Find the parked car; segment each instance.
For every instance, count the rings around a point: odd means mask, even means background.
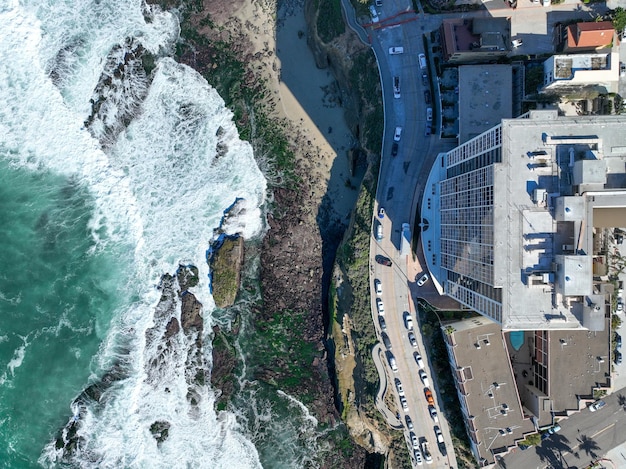
[[[392,144],[391,153],[392,157],[393,157],[397,156],[398,152],[398,150],[399,146],[397,142],[395,142]]]
[[[373,23],[378,23],[379,21],[379,19],[377,11],[374,5],[370,5],[369,8],[370,13],[372,20]]]
[[[418,352],[414,352],[414,358],[417,364],[420,369],[424,369],[425,367],[423,360],[421,356]]]
[[[432,456],[430,453],[429,446],[428,448],[428,443],[424,438],[424,441],[422,441],[422,454],[426,463],[428,464],[432,464],[433,462]]]
[[[432,133],[432,125],[429,123],[427,123],[425,129],[425,136],[429,137]]]
[[[381,335],[382,340],[384,345],[386,349],[390,351],[392,350],[392,345],[389,336],[384,332],[382,332]]]
[[[433,112],[431,107],[428,107],[426,111],[426,120],[428,121],[432,121],[433,117]]]
[[[621,352],[617,351],[615,353],[614,361],[616,365],[621,365],[622,363],[622,356]]]
[[[420,53],[418,56],[420,68],[422,69],[426,69],[427,68],[427,64],[426,60],[425,55]]]
[[[375,257],[375,261],[380,264],[383,265],[388,266],[392,266],[392,261],[388,258],[384,256],[380,255],[376,255]]]
[[[434,426],[434,430],[436,437],[437,443],[442,443],[444,442],[444,438],[441,430],[439,426]]]
[[[616,333],[615,336],[615,346],[617,349],[621,348],[622,344],[622,340],[621,335]]]
[[[408,335],[409,342],[410,342],[413,348],[417,348],[418,346],[416,338],[414,333],[413,332],[409,332]]]
[[[378,7],[382,7],[383,4],[382,0],[375,0],[375,5]]]
[[[385,213],[386,213],[384,208],[380,206],[378,214],[379,218],[383,219],[385,217]]]
[[[403,317],[405,323],[405,327],[410,331],[414,330],[413,329],[413,321],[411,316],[409,312],[405,311]]]
[[[394,141],[396,141],[396,142],[400,141],[402,133],[402,127],[398,126],[395,128],[394,137]]]
[[[601,400],[597,400],[589,406],[589,410],[592,412],[594,412],[601,409],[602,408],[606,405],[605,401]]]
[[[626,64],[620,62],[620,77],[625,77],[626,75]]]
[[[443,456],[446,456],[447,452],[443,435],[441,429],[436,425],[435,424],[434,429],[437,443],[440,451]]]
[[[418,288],[424,285],[428,280],[429,278],[428,274],[423,274],[417,281]]]
[[[434,398],[431,390],[427,387],[425,388],[424,389],[424,394],[427,401],[429,405],[434,406]]]
[[[375,279],[374,282],[374,290],[375,288],[376,295],[381,296],[383,292],[382,291],[382,283],[379,279]]]
[[[429,105],[431,104],[431,94],[429,90],[425,90],[424,93],[424,99],[426,104]]]
[[[394,47],[390,47],[389,49],[389,53],[390,55],[394,55],[403,54],[404,51],[402,46],[396,46]]]
[[[423,461],[421,453],[419,449],[415,449],[413,454],[416,465],[420,466],[423,465]]]
[[[407,412],[409,409],[408,403],[406,398],[403,394],[400,398],[401,405],[404,411]]]
[[[410,437],[413,448],[419,448],[419,440],[417,436],[412,432],[410,432]]]
[[[382,331],[386,331],[387,329],[385,320],[383,316],[379,316],[378,318],[380,327]]]
[[[403,396],[404,394],[404,392],[402,384],[400,380],[401,379],[395,378],[394,382],[399,396]]]
[[[429,385],[429,381],[426,372],[423,370],[419,370],[419,376],[423,384],[428,387]]]
[[[387,356],[389,364],[391,368],[394,373],[398,372],[398,369],[396,361],[394,356],[391,352],[387,351]]]
[[[427,87],[428,85],[428,75],[425,73],[423,73],[422,76],[422,80],[423,86]]]
[[[561,430],[561,426],[557,424],[548,429],[548,430],[541,435],[541,439],[544,440],[548,438],[554,434]]]
[[[432,405],[428,407],[429,413],[432,419],[435,423],[438,423],[438,417],[436,409]]]
[[[409,430],[413,430],[414,429],[414,425],[410,416],[408,415],[406,415],[405,418],[406,426]]]
[[[376,301],[377,308],[379,315],[384,316],[385,313],[384,306],[383,302],[381,298],[377,298]]]

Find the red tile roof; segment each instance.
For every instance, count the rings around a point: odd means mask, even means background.
[[[599,48],[608,46],[612,43],[615,32],[611,21],[605,21],[601,22],[590,22],[578,23],[567,27],[567,49],[584,48]]]

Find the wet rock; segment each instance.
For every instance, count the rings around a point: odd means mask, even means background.
[[[182,328],[186,334],[193,332],[202,331],[203,327],[203,320],[201,315],[202,305],[191,292],[184,292],[182,296],[181,318]]]
[[[168,421],[155,421],[150,427],[150,431],[152,435],[155,439],[159,445],[167,439],[169,435],[169,429],[171,425]]]

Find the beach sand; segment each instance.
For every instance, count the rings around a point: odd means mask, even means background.
[[[327,195],[337,218],[345,222],[349,216],[358,195],[354,187],[358,187],[362,173],[351,177],[349,165],[348,152],[355,141],[345,121],[343,108],[339,105],[340,97],[335,80],[330,71],[318,68],[306,40],[306,25],[304,15],[304,0],[289,0],[282,2],[277,12],[274,5],[249,0],[242,3],[236,14],[243,24],[251,25],[248,36],[255,49],[266,56],[268,50],[273,52],[270,59],[260,64],[260,70],[267,80],[268,87],[276,102],[275,110],[277,117],[285,117],[293,124],[295,135],[289,136],[298,142],[300,163],[308,176],[312,199],[320,205],[323,197]]]

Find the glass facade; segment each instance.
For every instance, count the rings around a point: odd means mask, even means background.
[[[499,125],[447,153],[445,159],[447,178],[440,182],[440,265],[448,271],[448,277],[444,287],[448,295],[454,297],[457,301],[498,322],[502,321],[501,289],[494,286],[494,164],[501,161],[501,126]]]

